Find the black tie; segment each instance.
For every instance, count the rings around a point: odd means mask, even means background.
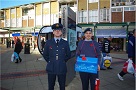
[[[59,42],[59,39],[56,40],[57,46]]]

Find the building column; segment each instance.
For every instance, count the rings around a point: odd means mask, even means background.
[[[76,24],[78,24],[78,0],[76,0],[77,2],[77,6],[76,17]]]
[[[50,22],[49,20],[50,24],[51,27],[51,0],[49,3],[50,7],[49,5],[49,14]]]
[[[23,19],[22,15],[23,17],[22,12],[23,12],[21,7],[21,13],[20,11],[21,15],[21,28],[23,25],[22,21],[23,23],[22,17]]]
[[[17,8],[15,8],[15,27],[17,27]]]
[[[41,19],[42,21],[41,26],[43,26],[43,1],[41,4]]]
[[[112,12],[111,8],[112,4],[111,6],[112,2],[112,0],[110,0],[110,4],[109,15],[110,24],[112,21]]]
[[[4,9],[4,27],[6,27],[6,13]]]
[[[122,7],[123,11],[122,9],[122,22],[124,22],[124,7]]]
[[[98,24],[100,21],[100,0],[98,0]]]
[[[34,27],[36,27],[36,5],[34,3]]]
[[[9,36],[9,40],[10,38],[10,34],[11,22],[11,9],[9,9],[9,31],[8,29]]]
[[[89,0],[87,0],[87,25],[89,21],[89,16],[88,5],[89,1],[88,3]]]
[[[123,51],[126,51],[126,38],[124,38],[123,41]]]

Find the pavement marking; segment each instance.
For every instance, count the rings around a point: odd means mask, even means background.
[[[24,72],[20,72],[6,73],[1,75],[1,80],[11,79],[20,78],[30,77],[35,76],[39,76],[47,74],[46,73],[46,71],[44,70],[38,70],[34,71],[30,71]]]

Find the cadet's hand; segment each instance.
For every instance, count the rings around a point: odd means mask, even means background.
[[[98,71],[100,71],[100,66],[98,64]]]

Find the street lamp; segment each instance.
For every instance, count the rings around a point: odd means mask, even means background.
[[[128,29],[130,22],[127,22],[127,34],[126,32],[127,36],[127,43],[128,41]]]
[[[127,33],[126,42],[126,51],[128,51],[128,29],[130,22],[127,22],[127,26],[126,35]]]

